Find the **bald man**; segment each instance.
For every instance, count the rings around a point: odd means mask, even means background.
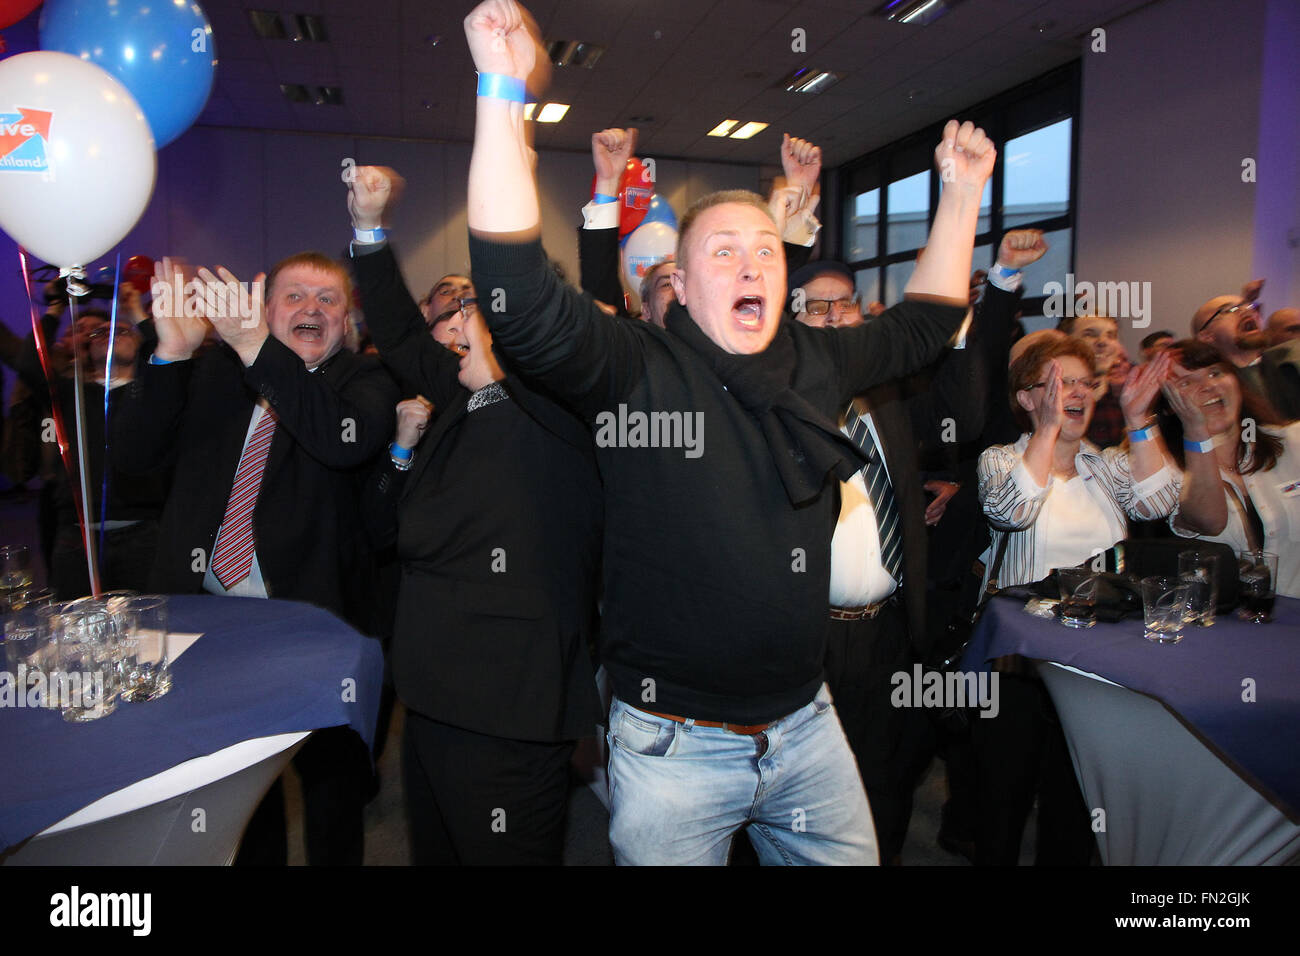
[[[1194,338],[1214,346],[1237,367],[1246,386],[1268,400],[1285,418],[1300,419],[1300,350],[1287,343],[1273,349],[1270,334],[1261,319],[1261,304],[1238,294],[1216,296],[1204,303],[1193,315],[1189,328]]]

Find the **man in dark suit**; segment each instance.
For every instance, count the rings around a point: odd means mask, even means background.
[[[414,861],[418,864],[560,864],[570,761],[577,739],[593,734],[600,713],[588,646],[593,637],[601,531],[602,497],[590,432],[576,416],[523,385],[493,354],[491,336],[474,303],[466,298],[453,352],[430,338],[385,240],[374,234],[395,185],[401,182],[391,170],[359,168],[348,199],[359,241],[353,243],[354,264],[366,316],[381,355],[406,390],[431,400],[438,413],[416,449],[396,442],[365,496],[368,524],[379,547],[395,540],[403,569],[391,662],[398,694],[408,706],[403,763]]]
[[[980,402],[982,365],[974,348],[949,351],[924,389],[910,388],[908,382],[885,382],[856,399],[845,412],[844,430],[868,457],[868,465],[850,482],[841,482],[841,513],[832,547],[831,618],[826,659],[827,680],[867,792],[880,843],[882,863],[897,862],[905,838],[915,780],[934,750],[928,721],[919,710],[891,706],[892,676],[928,656],[932,639],[926,623],[927,512],[923,484],[917,444],[963,441],[978,434],[984,420]],[[851,271],[842,263],[822,260],[810,263],[791,277],[792,307],[799,322],[817,327],[850,327],[864,322]]]
[[[397,389],[378,361],[343,350],[351,281],[341,266],[320,253],[301,253],[281,262],[270,273],[264,307],[259,276],[247,297],[228,271],[198,273],[207,302],[203,311],[188,303],[167,259],[161,263],[153,297],[157,346],[123,396],[112,425],[117,464],[125,471],[141,472],[168,462],[175,464],[172,491],[165,506],[151,584],[157,591],[308,600],[342,614],[347,609],[360,538],[356,504],[357,473],[382,449],[392,432]],[[364,745],[354,732],[345,727],[315,732],[294,760],[303,776],[308,859],[312,864],[362,862],[362,809],[369,768]],[[241,853],[242,862],[284,863],[286,853],[281,793],[277,782],[248,828]],[[222,343],[196,355],[211,327]]]

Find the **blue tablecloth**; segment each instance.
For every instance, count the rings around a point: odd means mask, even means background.
[[[297,602],[226,597],[174,596],[170,599],[171,631],[204,634],[173,664],[174,686],[170,693],[150,703],[119,703],[114,715],[80,725],[65,723],[57,711],[0,707],[0,846],[9,847],[104,796],[178,764],[253,738],[350,724],[370,745],[376,725],[382,679],[382,652],[378,641],[363,636],[326,610]]]
[[[990,601],[961,662],[965,670],[984,670],[992,658],[1012,654],[1070,665],[1160,700],[1237,772],[1296,819],[1300,819],[1300,600],[1278,597],[1272,623],[1248,624],[1223,614],[1210,629],[1188,628],[1181,643],[1166,646],[1145,640],[1142,621],[1135,619],[1079,630],[1024,613],[1022,600],[999,597]]]

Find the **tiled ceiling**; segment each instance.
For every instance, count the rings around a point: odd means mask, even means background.
[[[546,99],[573,105],[561,124],[537,126],[537,147],[587,150],[593,130],[609,126],[640,126],[639,154],[770,164],[784,130],[820,143],[832,164],[850,159],[1077,57],[1089,32],[1152,0],[967,0],[929,27],[895,24],[870,15],[873,0],[537,0],[529,5],[547,39],[582,40],[607,47],[595,68],[556,67]],[[219,63],[215,88],[199,124],[467,142],[473,134],[474,74],[461,23],[473,4],[438,0],[202,0],[213,24]],[[249,9],[276,10],[292,34],[295,13],[321,16],[329,36],[327,43],[260,38],[251,27]],[[803,65],[832,70],[844,78],[822,95],[792,94],[776,87],[780,79]],[[288,102],[279,85],[341,86],[343,106]],[[724,118],[767,122],[771,126],[749,141],[705,137],[706,132]],[[792,51],[794,30],[805,30],[806,52]],[[633,125],[631,117],[653,117]]]

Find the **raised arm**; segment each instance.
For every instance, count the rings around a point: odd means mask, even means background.
[[[376,243],[353,242],[353,265],[364,312],[375,343],[384,362],[399,380],[405,392],[425,394],[438,409],[448,406],[462,389],[458,380],[458,357],[433,339],[418,306],[411,296],[388,241]],[[355,229],[371,230],[383,225],[402,186],[402,179],[391,169],[380,167],[358,167],[348,186],[348,210]]]
[[[925,250],[905,288],[905,296],[935,299],[965,306],[968,302],[972,254],[983,187],[995,167],[996,150],[983,131],[969,122],[960,124],[951,119],[945,126],[942,139],[934,152],[942,184],[935,218]]]
[[[610,128],[592,135],[592,155],[596,178],[595,192],[604,202],[594,198],[584,209],[584,224],[579,230],[580,285],[583,290],[602,302],[623,310],[623,289],[620,281],[618,232],[620,205],[617,199],[622,175],[635,147],[637,130]]]
[[[1204,535],[1218,535],[1226,527],[1228,515],[1225,493],[1214,448],[1201,406],[1196,399],[1185,369],[1175,364],[1173,375],[1163,383],[1162,389],[1168,403],[1182,422],[1184,443],[1184,467],[1178,514],[1174,520],[1179,528]],[[1194,450],[1189,445],[1199,446]]]
[[[480,91],[476,103],[476,127],[470,166],[467,220],[471,233],[487,238],[529,240],[540,236],[540,210],[533,166],[535,156],[527,142],[523,112],[523,89],[532,77],[533,89],[541,89],[547,59],[540,47],[536,25],[526,10],[512,0],[483,0],[464,21],[467,40],[479,77]]]

